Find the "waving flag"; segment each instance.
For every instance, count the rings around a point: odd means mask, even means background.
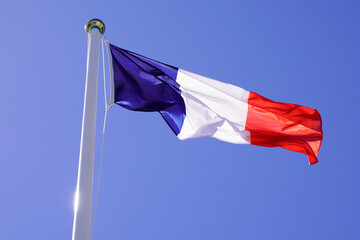
[[[138,111],[155,111],[159,112],[180,140],[192,138],[205,137],[213,137],[223,141],[238,144],[250,144],[269,147],[280,147],[308,155],[310,165],[318,162],[317,157],[323,137],[321,117],[317,110],[299,105],[276,102],[270,100],[259,95],[236,86],[224,83],[171,66],[109,44],[110,52],[112,59],[112,92],[111,103],[115,103],[127,109]]]

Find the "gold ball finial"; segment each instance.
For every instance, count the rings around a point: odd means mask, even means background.
[[[85,28],[86,32],[89,33],[89,31],[93,28],[98,28],[101,34],[103,35],[105,31],[105,24],[99,19],[95,19],[95,18],[90,20],[86,23]]]

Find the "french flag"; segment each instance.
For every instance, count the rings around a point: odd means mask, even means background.
[[[250,144],[269,147],[280,147],[308,155],[310,165],[318,162],[317,157],[323,137],[321,117],[317,110],[294,104],[275,102],[254,93],[233,85],[224,83],[193,73],[168,65],[129,51],[109,44],[109,52],[111,56],[111,81],[112,87],[110,104],[117,104],[127,109],[138,111],[159,112],[179,139],[183,140],[191,138],[206,137],[213,137],[223,141],[238,144]]]

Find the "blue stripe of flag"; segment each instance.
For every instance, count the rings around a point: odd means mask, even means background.
[[[137,111],[145,111],[149,112],[156,111],[160,113],[177,136],[179,134],[185,117],[185,104],[181,94],[180,87],[176,80],[178,68],[156,61],[140,55],[115,46],[110,44],[114,74],[114,102],[119,105],[127,109]]]

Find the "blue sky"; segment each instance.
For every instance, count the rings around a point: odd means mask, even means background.
[[[319,163],[310,167],[305,155],[281,149],[231,144],[208,138],[179,141],[158,113],[131,112],[116,106],[109,110],[94,239],[173,239],[356,239],[360,239],[359,137],[360,102],[358,96],[360,81],[360,5],[359,1],[103,1],[4,1],[1,10],[2,22],[0,65],[1,136],[0,141],[0,158],[2,169],[0,176],[0,239],[71,239],[73,219],[73,197],[76,185],[86,67],[86,52],[87,36],[83,27],[88,20],[95,17],[103,20],[107,28],[105,36],[112,44],[187,70],[253,91],[273,100],[299,104],[318,109],[323,119],[324,140],[319,155]],[[99,87],[98,131],[96,169],[99,163],[102,118],[104,114],[101,81]]]

